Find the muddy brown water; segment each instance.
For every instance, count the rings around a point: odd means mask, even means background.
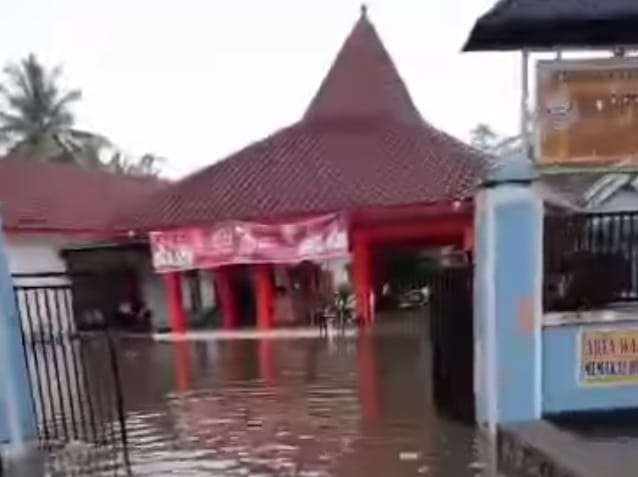
[[[413,327],[400,328],[351,337],[263,340],[238,340],[162,343],[140,340],[125,340],[120,343],[120,360],[126,405],[131,471],[136,476],[380,476],[492,476],[489,447],[471,426],[453,422],[439,415],[433,407],[429,343],[424,333]],[[59,463],[53,475],[67,475]],[[91,475],[86,469],[74,475]]]

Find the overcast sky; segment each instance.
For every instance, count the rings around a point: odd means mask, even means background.
[[[84,97],[76,108],[79,128],[102,133],[133,154],[152,152],[169,158],[164,174],[176,178],[225,157],[230,153],[300,118],[360,13],[360,0],[111,0],[102,2],[82,0],[0,0],[0,63],[17,60],[33,51],[48,65],[62,64],[68,84],[82,89]],[[459,53],[475,19],[492,5],[495,0],[369,0],[369,15],[393,58],[423,116],[434,125],[466,141],[476,122],[487,122],[499,133],[514,134],[518,126],[519,92],[519,58],[510,54]]]

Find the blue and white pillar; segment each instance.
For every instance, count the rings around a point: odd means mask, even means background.
[[[36,439],[36,426],[30,390],[28,372],[24,357],[20,327],[20,320],[17,312],[12,283],[7,261],[6,246],[0,222],[0,447],[11,453],[20,453],[25,447]]]
[[[475,209],[476,251],[475,286],[475,386],[477,417],[479,424],[486,427],[493,433],[499,424],[539,419],[541,415],[541,368],[542,271],[543,203],[532,188],[536,175],[532,164],[524,158],[513,158],[492,169],[477,195]]]

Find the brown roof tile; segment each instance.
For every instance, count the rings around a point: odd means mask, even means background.
[[[65,233],[84,232],[107,233],[125,230],[128,225],[127,213],[143,199],[164,186],[164,182],[155,180],[116,175],[102,171],[88,170],[74,165],[56,164],[6,158],[0,160],[0,214],[4,227],[21,231],[43,231]]]
[[[143,228],[163,228],[203,224],[234,219],[275,219],[279,217],[364,208],[436,203],[445,200],[470,198],[484,165],[483,156],[463,143],[427,124],[416,109],[402,80],[371,23],[363,14],[348,38],[302,120],[184,179],[154,196],[134,221],[137,226]]]

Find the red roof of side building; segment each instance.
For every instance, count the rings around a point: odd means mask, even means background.
[[[127,213],[144,199],[164,186],[164,182],[153,179],[136,178],[99,171],[85,169],[74,165],[56,164],[6,158],[0,160],[0,214],[4,228],[16,232],[33,232],[107,234],[127,231]]]
[[[300,121],[174,184],[154,197],[151,205],[135,220],[138,227],[155,229],[205,224],[234,219],[271,220],[283,217],[334,211],[352,211],[363,208],[429,204],[470,198],[485,164],[484,157],[463,143],[429,125],[422,119],[380,38],[364,12],[347,39],[313,101]]]

